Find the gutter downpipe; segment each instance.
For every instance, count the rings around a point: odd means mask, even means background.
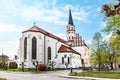
[[[45,63],[46,59],[45,61],[46,56],[45,58],[46,54],[45,56],[46,52],[46,35],[44,35],[44,65],[46,62]]]
[[[57,45],[59,41],[59,38],[58,40],[55,44],[55,55],[56,53],[55,58],[57,58]]]

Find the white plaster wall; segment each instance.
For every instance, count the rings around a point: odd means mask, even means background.
[[[90,53],[89,49],[85,46],[80,46],[78,47],[72,47],[72,48],[81,54],[81,58],[84,59],[85,67],[90,67],[91,66],[90,61]]]
[[[45,36],[44,34],[37,32],[25,32],[24,34],[23,32],[22,38],[20,40],[20,47],[19,58],[19,62],[17,63],[21,64],[19,63],[24,62],[26,66],[24,67],[27,68],[34,68],[33,63],[32,65],[33,61],[38,61],[39,63],[43,63],[48,64],[48,47],[51,47],[51,55],[52,61],[53,61],[57,60],[55,58],[57,54],[58,56],[58,50],[60,47],[62,43],[63,45],[63,43],[59,41],[48,36]],[[36,37],[37,41],[37,59],[36,60],[32,60],[32,56],[31,58],[32,52],[32,38],[35,37]],[[24,56],[23,58],[24,54],[24,40],[26,36],[27,38],[27,59],[28,60],[24,61]],[[45,54],[45,59],[44,57]],[[44,40],[45,38],[46,40]],[[45,41],[45,43],[43,42]],[[45,50],[44,48],[45,46]],[[20,66],[19,67],[20,69]]]
[[[68,64],[68,57],[71,57],[70,58],[70,65],[69,63],[68,68],[72,67],[73,68],[78,68],[82,66],[81,63],[80,55],[79,55],[72,53],[58,53],[58,57],[56,63],[57,61],[56,67],[59,68],[66,68],[65,64],[66,63],[62,64],[62,56],[63,58],[65,54],[66,55],[68,56],[65,58],[64,58],[64,62],[67,62]],[[72,58],[71,56],[72,54]]]
[[[29,68],[34,68],[33,64],[31,63],[34,61],[43,62],[44,61],[44,57],[40,57],[45,55],[42,53],[44,53],[44,49],[43,51],[44,48],[43,46],[44,40],[44,35],[40,33],[36,32],[25,32],[25,34],[24,32],[20,41],[20,48],[19,59],[19,63],[24,62],[26,66],[24,67]],[[36,37],[37,41],[37,59],[35,60],[30,59],[33,57],[31,57],[32,51],[32,38],[35,37]],[[26,36],[27,38],[27,59],[28,60],[24,61],[24,56],[23,58],[24,54],[24,40]]]

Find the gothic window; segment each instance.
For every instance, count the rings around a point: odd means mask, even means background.
[[[48,47],[48,60],[51,60],[51,47]]]
[[[32,40],[32,59],[36,59],[37,51],[37,41],[35,37],[33,37]]]
[[[81,59],[81,62],[83,66],[84,64],[84,59]]]
[[[70,57],[68,57],[68,65],[70,62]]]
[[[62,64],[64,64],[64,57],[62,57]]]
[[[24,62],[27,58],[27,37],[25,37],[24,42]]]

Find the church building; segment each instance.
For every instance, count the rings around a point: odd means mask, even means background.
[[[43,28],[38,27],[35,25],[29,29],[25,31],[22,32],[22,37],[20,39],[20,44],[18,54],[18,64],[25,63],[23,64],[27,65],[24,67],[30,69],[30,68],[34,68],[33,62],[37,61],[40,65],[42,63],[47,65],[48,68],[49,66],[50,61],[53,61],[57,64],[53,67],[58,68],[66,68],[66,65],[69,69],[70,67],[74,68],[85,67],[90,67],[90,63],[89,61],[90,55],[89,48],[86,44],[85,42],[79,34],[77,33],[76,32],[72,17],[71,10],[70,8],[69,13],[69,17],[68,24],[66,28],[67,35],[67,40],[62,39],[47,31],[42,29]],[[22,68],[20,67],[22,66],[18,65],[18,68]]]

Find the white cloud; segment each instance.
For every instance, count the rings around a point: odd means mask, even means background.
[[[105,21],[101,21],[103,22],[100,22],[101,28],[105,28],[107,25]]]
[[[92,43],[90,39],[88,40],[87,40],[84,42],[88,45],[91,45]]]
[[[20,32],[25,28],[19,25],[18,26],[14,24],[0,24],[0,32]]]
[[[55,3],[56,5],[56,0],[52,0],[54,1],[50,4],[54,5],[51,9],[46,7],[43,8],[43,5],[39,6],[41,5],[38,6],[38,4],[31,6],[23,6],[21,10],[21,17],[25,18],[25,20],[31,21],[29,20],[42,21],[51,23],[60,24],[66,24],[65,18],[66,19],[68,19],[68,13],[69,7],[71,7],[74,20],[83,21],[81,22],[86,22],[87,19],[89,15],[89,12],[85,11],[85,9],[81,8],[78,6],[73,6],[69,4],[67,4],[63,6],[59,7],[61,8],[56,8]]]
[[[75,12],[73,12],[74,19],[78,20],[79,21],[86,22],[89,15],[89,12],[87,12],[83,9],[81,9]]]
[[[1,56],[2,53],[8,56],[9,56],[10,59],[13,59],[15,54],[16,55],[17,55],[19,44],[19,39],[16,39],[18,40],[4,42],[0,43],[3,45],[4,43],[4,46],[0,46],[1,51],[0,49],[1,52],[0,53]],[[7,45],[7,49],[6,47]],[[12,46],[12,47],[11,48],[11,46]]]
[[[107,35],[101,40],[104,41],[109,42],[110,37],[111,39],[112,33],[111,33]]]
[[[96,9],[97,12],[101,12],[101,6]]]
[[[58,34],[54,34],[57,36],[65,40],[68,40],[66,38],[66,34],[60,33]]]
[[[52,6],[55,6],[56,4],[56,0],[53,0],[52,2]]]
[[[72,12],[73,19],[81,22],[87,22],[89,14],[91,14],[89,12],[85,11],[86,9],[90,8],[90,6],[86,7],[74,6],[73,6],[70,4],[65,4],[67,5],[63,6],[62,10],[63,9],[66,11],[70,10],[68,9],[71,8]],[[65,13],[66,16],[64,17],[68,18],[68,11],[66,15]]]
[[[57,24],[65,24],[65,21],[61,18],[63,18],[64,12],[63,14],[60,10],[56,9],[50,9],[52,10],[48,9],[41,9],[35,6],[30,6],[32,7],[24,7],[21,12],[21,16],[23,17],[27,20],[31,20],[42,21],[49,22]]]

